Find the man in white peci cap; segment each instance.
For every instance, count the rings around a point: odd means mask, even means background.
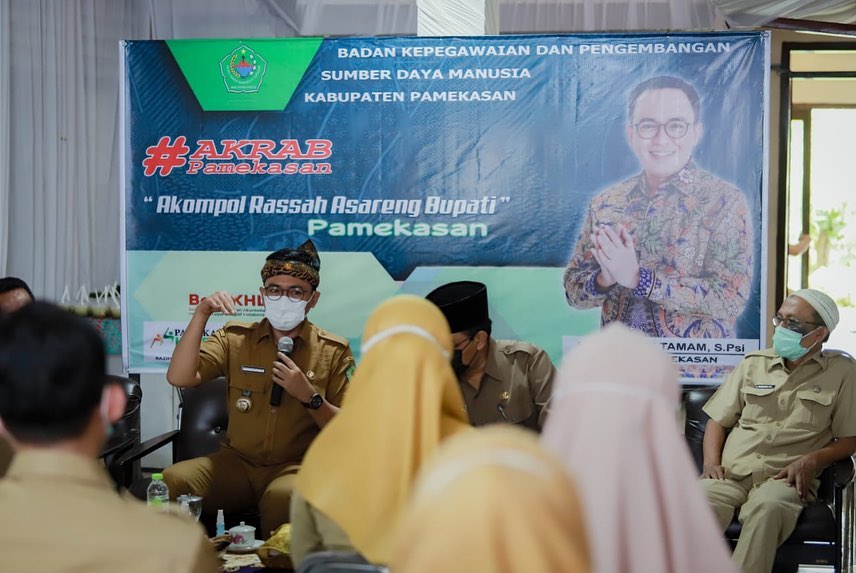
[[[815,499],[821,471],[835,461],[853,455],[856,447],[856,361],[844,352],[821,349],[840,319],[837,306],[829,296],[815,289],[803,289],[786,298],[772,320],[775,329],[772,348],[749,353],[735,369],[703,408],[709,416],[704,438],[704,463],[702,485],[724,531],[738,508],[743,527],[733,557],[746,573],[770,573],[778,545],[790,535],[804,506]],[[726,439],[726,428],[732,429]]]

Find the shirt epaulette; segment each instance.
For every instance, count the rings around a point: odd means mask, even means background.
[[[496,340],[497,344],[503,354],[512,354],[518,352],[522,352],[531,355],[537,353],[539,349],[535,346],[527,342],[510,340]]]
[[[349,347],[349,342],[346,338],[341,336],[319,328],[317,331],[318,336],[328,341],[330,341],[347,348]]]
[[[832,349],[828,350],[824,349],[821,353],[825,356],[828,356],[829,358],[840,357],[844,358],[852,363],[856,363],[856,359],[852,355],[847,352],[843,350],[837,349]]]
[[[747,353],[744,358],[757,357],[774,358],[777,356],[775,352],[772,348],[764,348],[766,349],[761,349],[753,351]]]
[[[255,322],[251,323],[238,321],[229,321],[222,326],[223,331],[240,330],[252,330],[258,328],[260,322]]]

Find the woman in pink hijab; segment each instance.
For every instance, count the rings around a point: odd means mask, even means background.
[[[550,415],[543,430],[542,443],[562,460],[575,478],[583,506],[596,573],[737,573],[722,534],[700,488],[697,471],[677,422],[680,389],[674,364],[656,342],[616,322],[581,342],[566,358],[557,376]]]

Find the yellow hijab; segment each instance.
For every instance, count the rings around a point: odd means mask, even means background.
[[[404,513],[395,542],[390,567],[394,573],[581,573],[590,571],[590,561],[581,507],[572,480],[563,465],[540,447],[535,435],[518,428],[503,425],[484,428],[453,439],[444,444],[437,458],[420,477],[413,500]]]
[[[411,492],[411,485],[424,460],[433,454],[442,440],[469,427],[463,400],[449,360],[452,344],[448,324],[439,309],[427,300],[411,295],[400,295],[385,301],[370,315],[364,330],[361,360],[350,383],[341,411],[324,429],[309,448],[294,485],[307,501],[343,529],[356,549],[372,562],[385,563],[389,557],[389,539],[402,509]]]

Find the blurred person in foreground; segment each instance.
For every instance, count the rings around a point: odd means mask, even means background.
[[[542,435],[543,445],[565,462],[577,484],[584,507],[595,571],[602,573],[738,573],[725,542],[697,480],[697,471],[677,421],[680,390],[677,372],[671,360],[656,342],[619,323],[587,337],[571,351],[559,370],[551,415]]]
[[[16,277],[5,277],[0,280],[0,316],[9,314],[32,302],[34,298],[33,294],[26,282]],[[13,455],[13,450],[7,440],[0,436],[0,478],[5,474],[11,462]]]
[[[391,540],[400,512],[411,492],[413,482],[424,461],[434,454],[441,442],[454,434],[470,429],[460,391],[450,364],[452,345],[448,324],[439,309],[427,300],[412,295],[400,295],[385,301],[372,312],[365,326],[361,346],[362,357],[341,413],[332,420],[312,445],[297,476],[292,504],[292,558],[297,566],[307,554],[318,551],[355,549],[372,563],[387,563],[390,556]]]
[[[422,472],[411,501],[400,524],[391,562],[391,570],[403,573],[588,573],[591,568],[582,511],[573,480],[560,462],[540,447],[536,436],[513,427],[493,426],[452,438],[442,446],[436,459]]]
[[[114,423],[123,416],[126,399],[122,386],[107,382],[104,347],[98,332],[86,322],[51,304],[36,302],[0,319],[0,431],[8,437],[17,453],[6,477],[0,481],[0,560],[3,570],[33,572],[84,571],[88,573],[143,572],[218,572],[217,558],[199,526],[181,516],[155,513],[141,502],[115,493],[111,480],[97,459]]]
[[[856,362],[846,353],[821,348],[839,321],[838,307],[829,296],[815,289],[801,289],[785,299],[774,317],[773,348],[748,353],[703,408],[710,417],[705,429],[703,445],[704,463],[702,484],[724,532],[737,509],[742,528],[733,557],[745,573],[768,573],[773,567],[777,547],[790,536],[805,505],[816,498],[820,472],[835,461],[856,454]]]

